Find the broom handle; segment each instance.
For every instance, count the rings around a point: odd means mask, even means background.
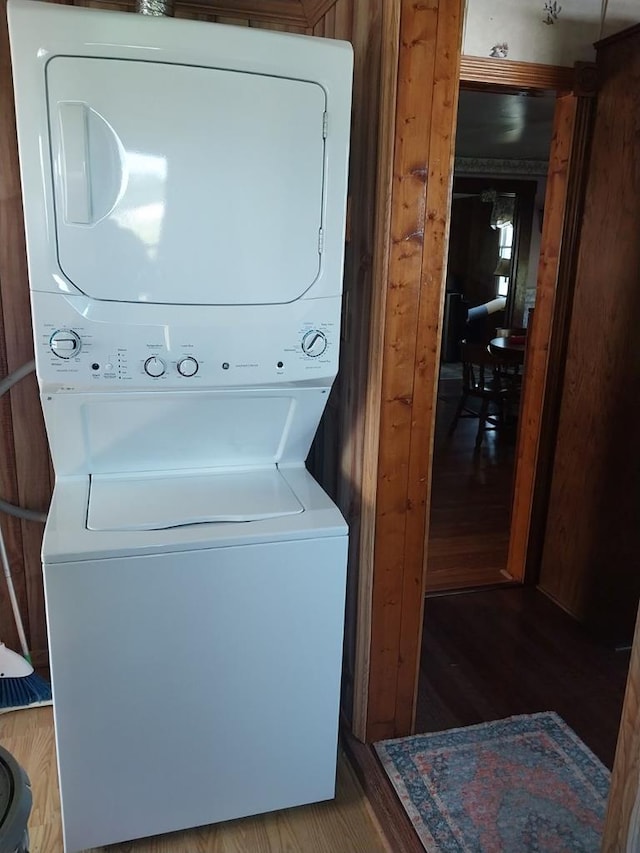
[[[22,650],[24,656],[30,663],[30,656],[23,624],[20,613],[9,563],[1,524],[0,525],[0,558],[2,562],[4,575],[7,585],[9,597]]]

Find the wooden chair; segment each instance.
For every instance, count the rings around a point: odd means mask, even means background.
[[[506,412],[517,391],[502,359],[491,354],[485,344],[473,344],[461,341],[461,350],[463,387],[461,397],[449,430],[449,435],[453,435],[460,417],[472,417],[478,419],[478,428],[475,444],[476,451],[480,449],[486,431],[499,429],[504,426]],[[476,401],[476,408],[470,405],[471,399]]]

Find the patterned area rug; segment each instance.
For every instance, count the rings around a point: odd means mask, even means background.
[[[435,733],[379,742],[375,746],[384,767],[426,850],[430,853],[594,853],[599,850],[610,778],[609,772],[558,715],[546,712]]]

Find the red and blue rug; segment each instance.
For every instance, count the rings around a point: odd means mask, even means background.
[[[610,779],[609,772],[561,718],[551,711],[435,733],[379,742],[375,746],[382,763],[425,848],[429,853],[593,853],[599,851]]]

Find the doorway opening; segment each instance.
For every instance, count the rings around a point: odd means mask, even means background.
[[[535,315],[536,289],[549,155],[554,119],[555,93],[533,96],[462,90],[460,96],[436,419],[425,585],[426,595],[415,723],[415,732],[430,732],[541,711],[555,710],[609,768],[613,763],[629,661],[628,653],[603,645],[538,589],[509,574],[508,563],[523,388],[528,380],[527,337]],[[482,425],[482,412],[489,395],[487,423]],[[503,394],[505,380],[511,383],[509,395]]]
[[[426,585],[428,594],[512,582],[507,565],[526,334],[535,303],[542,220],[555,102],[554,93],[521,94],[469,91],[460,91],[440,370],[436,414]]]

